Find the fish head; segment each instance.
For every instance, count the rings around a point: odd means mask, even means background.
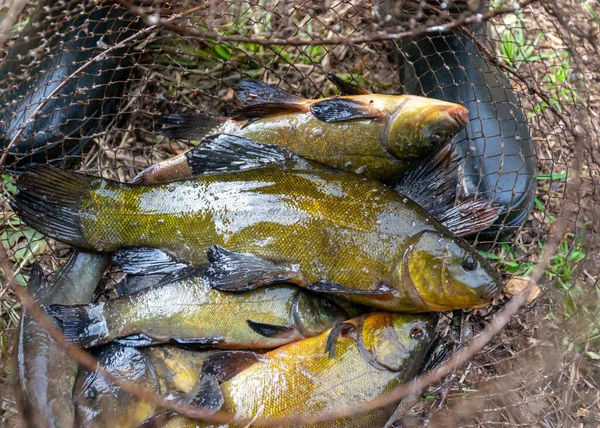
[[[293,316],[296,325],[305,337],[315,336],[348,319],[348,313],[340,306],[328,298],[304,290],[300,290],[294,299]]]
[[[435,336],[435,328],[437,324],[437,317],[433,314],[409,314],[389,312],[374,312],[365,316],[362,327],[362,345],[372,361],[385,369],[396,372],[402,371],[415,364],[415,358],[420,364],[421,358],[417,358],[425,355]]]
[[[407,96],[391,114],[385,127],[383,140],[389,153],[399,159],[419,157],[448,142],[468,123],[468,110],[460,105],[430,98],[414,96]]]
[[[470,309],[486,307],[501,290],[501,277],[488,263],[488,262],[463,240],[441,231],[424,231],[414,237],[405,250],[401,261],[397,267],[394,280],[406,287],[408,297],[418,311],[446,311],[463,308]]]

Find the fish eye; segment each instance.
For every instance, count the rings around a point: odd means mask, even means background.
[[[441,135],[437,134],[432,134],[429,138],[429,140],[430,142],[435,144],[440,143],[442,139]]]
[[[472,256],[468,255],[463,259],[462,264],[462,268],[466,271],[473,271],[478,268],[478,264]]]
[[[410,334],[411,338],[420,339],[423,335],[421,328],[417,327],[413,327],[410,332]]]

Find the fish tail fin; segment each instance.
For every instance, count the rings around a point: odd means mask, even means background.
[[[99,345],[110,341],[110,335],[106,319],[102,310],[105,304],[99,303],[100,304],[82,305],[73,305],[75,306],[53,304],[45,308],[47,314],[55,319],[57,326],[61,329],[66,340],[81,347],[89,347]]]
[[[225,122],[228,118],[210,116],[205,114],[171,114],[160,117],[156,123],[155,131],[168,138],[190,140],[201,140],[205,137],[214,134],[218,127]]]
[[[18,192],[9,203],[11,207],[27,225],[48,236],[84,249],[92,249],[83,236],[80,226],[80,214],[79,210],[80,202],[88,189],[90,184],[96,178],[62,170],[48,165],[37,165],[33,164],[19,174],[16,181]]]
[[[456,195],[456,187],[458,183],[458,170],[461,157],[457,155],[452,144],[448,144],[415,165],[393,184],[393,188],[399,193],[411,199],[435,217],[439,219],[445,212],[454,206]]]

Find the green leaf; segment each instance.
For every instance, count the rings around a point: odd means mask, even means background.
[[[600,353],[599,353],[592,351],[587,351],[586,354],[593,360],[600,360]]]

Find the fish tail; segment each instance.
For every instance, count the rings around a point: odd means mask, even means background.
[[[205,137],[214,134],[218,127],[228,119],[221,117],[214,117],[203,114],[188,114],[184,115],[178,114],[171,114],[160,117],[156,123],[155,131],[168,138],[190,140],[201,140]]]
[[[46,307],[46,313],[54,318],[58,327],[62,330],[65,339],[72,343],[82,347],[90,347],[106,343],[111,340],[108,326],[103,311],[104,303],[99,304],[81,305],[73,305],[75,306],[53,304]]]
[[[16,180],[18,192],[9,203],[11,207],[27,225],[48,236],[84,249],[92,249],[83,236],[80,226],[80,215],[79,208],[80,202],[94,177],[69,172],[47,165],[37,165],[33,164],[21,172]]]

